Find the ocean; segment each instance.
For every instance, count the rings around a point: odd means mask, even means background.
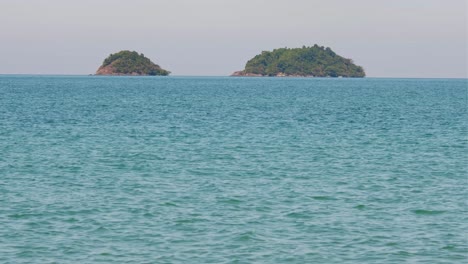
[[[468,137],[468,79],[378,79],[179,77],[130,77],[1,75],[0,80],[0,263],[466,263],[468,259]]]

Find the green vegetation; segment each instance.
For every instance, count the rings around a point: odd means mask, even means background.
[[[161,75],[165,76],[170,74],[170,72],[161,68],[159,65],[153,63],[150,59],[146,58],[143,54],[138,54],[137,52],[125,50],[111,55],[105,59],[102,65],[98,70],[97,74],[109,75]]]
[[[244,76],[303,76],[326,77],[365,77],[365,73],[362,67],[355,65],[351,59],[344,58],[338,55],[329,48],[322,47],[315,44],[313,47],[306,47],[290,49],[286,48],[276,49],[272,51],[264,51],[247,62],[245,69],[237,75]]]

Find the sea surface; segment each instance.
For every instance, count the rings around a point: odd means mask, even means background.
[[[170,77],[27,76],[2,75],[0,79],[0,263],[468,263],[468,137],[468,79],[353,79]]]

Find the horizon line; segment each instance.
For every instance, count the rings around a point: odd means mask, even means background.
[[[80,76],[85,77],[83,76],[114,77],[222,77],[245,78],[260,78],[283,79],[468,79],[468,76],[462,77],[402,77],[394,76],[390,77],[380,76],[353,77],[344,77],[340,78],[336,77],[278,77],[274,76],[250,77],[235,76],[225,75],[176,75],[162,76],[140,75],[133,76],[131,75],[123,75],[119,76],[107,75],[83,74],[74,74],[42,73],[0,73],[0,76],[13,76],[15,75],[26,76]]]

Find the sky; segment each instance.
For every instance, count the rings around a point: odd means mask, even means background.
[[[356,64],[363,66],[369,77],[468,78],[467,63],[468,59],[467,0],[283,0],[239,0],[235,1],[215,0],[79,0],[0,0],[0,74],[93,74],[109,54],[122,50],[135,50],[143,54],[162,67],[178,75],[225,76],[244,68],[246,62],[261,51],[285,47],[297,47],[317,45],[330,47],[341,56],[353,59]]]

